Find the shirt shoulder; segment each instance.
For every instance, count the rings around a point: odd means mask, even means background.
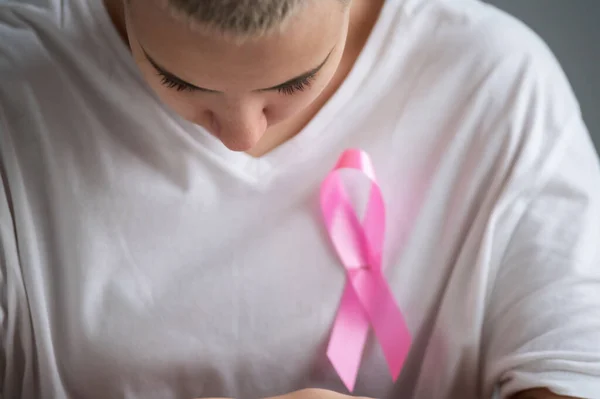
[[[18,149],[25,142],[38,141],[46,127],[51,126],[51,134],[56,135],[77,129],[68,126],[71,122],[64,115],[79,115],[76,111],[106,106],[103,102],[109,101],[115,97],[114,88],[118,87],[132,75],[130,63],[123,62],[125,50],[121,49],[118,34],[113,31],[110,19],[101,1],[65,0],[36,0],[36,4],[10,3],[0,5],[0,105],[0,119],[3,123],[0,135],[12,135]]]
[[[481,61],[493,62],[508,56],[534,56],[547,59],[554,59],[551,51],[541,37],[523,22],[506,12],[479,0],[422,0],[413,2],[412,7],[407,7],[404,11],[405,19],[409,24],[421,27],[430,38],[436,38],[435,42],[428,43],[449,46],[447,50],[459,50],[468,48],[473,55],[477,55]],[[421,35],[417,38],[426,38]],[[459,53],[455,55],[465,55]]]
[[[478,153],[486,153],[489,157],[501,159],[506,168],[494,168],[494,176],[501,180],[517,170],[523,173],[523,179],[528,180],[538,166],[548,162],[551,153],[571,134],[568,125],[581,118],[580,107],[569,81],[560,64],[546,43],[531,29],[517,19],[498,9],[477,0],[414,0],[406,9],[394,37],[395,65],[389,86],[399,97],[408,93],[401,112],[410,115],[412,129],[419,131],[418,137],[436,137],[462,143],[459,148],[469,147],[472,152],[463,155],[479,159]]]
[[[95,63],[103,65],[102,59],[109,58],[110,49],[107,45],[106,30],[107,21],[97,15],[97,9],[103,10],[102,4],[91,6],[97,2],[88,2],[80,0],[25,0],[24,2],[0,4],[0,71],[3,77],[9,76],[0,83],[0,102],[2,93],[15,89],[16,85],[27,85],[44,80],[52,80],[53,76],[62,73],[69,73],[86,68]]]
[[[5,70],[9,61],[14,63],[21,58],[25,59],[31,49],[31,43],[42,42],[46,35],[52,32],[60,31],[64,26],[63,17],[67,8],[61,0],[25,0],[17,2],[0,3],[0,59]],[[18,57],[21,52],[22,56]]]
[[[480,113],[491,117],[494,113],[505,118],[522,116],[525,111],[541,105],[550,124],[565,124],[572,114],[579,112],[579,106],[570,84],[559,62],[549,47],[540,36],[525,24],[509,14],[479,0],[414,0],[405,11],[404,28],[399,30],[399,36],[410,37],[410,63],[419,62],[420,80],[429,82],[428,87],[438,95],[451,101],[467,105],[487,103],[486,112],[479,106],[475,107]]]

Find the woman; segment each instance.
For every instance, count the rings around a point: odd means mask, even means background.
[[[319,187],[344,149],[359,148],[371,157],[386,204],[387,226],[382,260],[386,281],[413,339],[399,378],[393,382],[377,339],[368,341],[352,395],[376,398],[492,398],[600,397],[600,274],[598,248],[600,236],[600,168],[573,94],[558,64],[540,40],[513,19],[477,1],[409,0],[105,0],[64,0],[32,5],[21,2],[0,7],[0,172],[0,283],[1,391],[4,398],[164,398],[223,397],[340,398],[349,394],[326,351],[347,276],[328,238],[318,205]]]

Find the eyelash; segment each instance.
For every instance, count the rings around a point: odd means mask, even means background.
[[[299,80],[291,83],[285,86],[278,87],[276,90],[280,93],[286,95],[292,95],[298,92],[301,92],[309,89],[316,76],[317,75],[311,75]],[[166,75],[161,72],[157,71],[158,74],[161,79],[161,84],[170,89],[173,89],[179,92],[187,91],[188,92],[193,92],[197,90],[195,88],[172,79]]]
[[[301,92],[309,89],[316,76],[314,75],[310,75],[306,77],[282,87],[277,88],[278,92],[285,95],[292,95],[298,92]]]
[[[172,79],[166,75],[159,71],[157,71],[158,74],[161,79],[161,84],[165,86],[170,89],[174,89],[179,92],[181,92],[186,91],[191,92],[195,91],[195,88]]]

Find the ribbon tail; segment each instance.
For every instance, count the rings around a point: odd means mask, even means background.
[[[344,292],[332,331],[327,351],[327,355],[334,368],[349,392],[353,392],[369,329],[369,320],[352,285],[348,281]]]
[[[411,344],[411,335],[404,318],[390,289],[382,274],[378,273],[373,279],[377,287],[377,291],[379,294],[379,306],[370,313],[372,325],[377,339],[380,344],[389,367],[390,372],[394,381],[398,378],[408,355]]]
[[[411,336],[402,314],[382,273],[372,272],[356,274],[353,281],[355,290],[358,294],[372,325],[376,337],[381,347],[389,368],[390,373],[394,381],[397,379],[402,369],[411,345]]]

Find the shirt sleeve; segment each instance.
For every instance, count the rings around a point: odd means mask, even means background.
[[[29,384],[24,384],[24,381],[35,381],[32,377],[36,372],[35,366],[32,362],[33,356],[30,316],[19,260],[16,234],[17,230],[14,222],[12,200],[10,196],[9,177],[5,161],[10,157],[12,147],[8,138],[2,136],[2,120],[0,117],[0,399],[32,397],[35,388]]]
[[[534,388],[547,388],[559,395],[587,398],[600,398],[600,171],[597,155],[582,119],[578,115],[571,118],[557,135],[552,150],[544,154],[538,166],[530,174],[531,189],[523,189],[512,202],[513,214],[519,215],[497,273],[484,327],[483,360],[486,391],[490,392],[492,386],[500,392],[500,398],[507,398],[521,391]]]

